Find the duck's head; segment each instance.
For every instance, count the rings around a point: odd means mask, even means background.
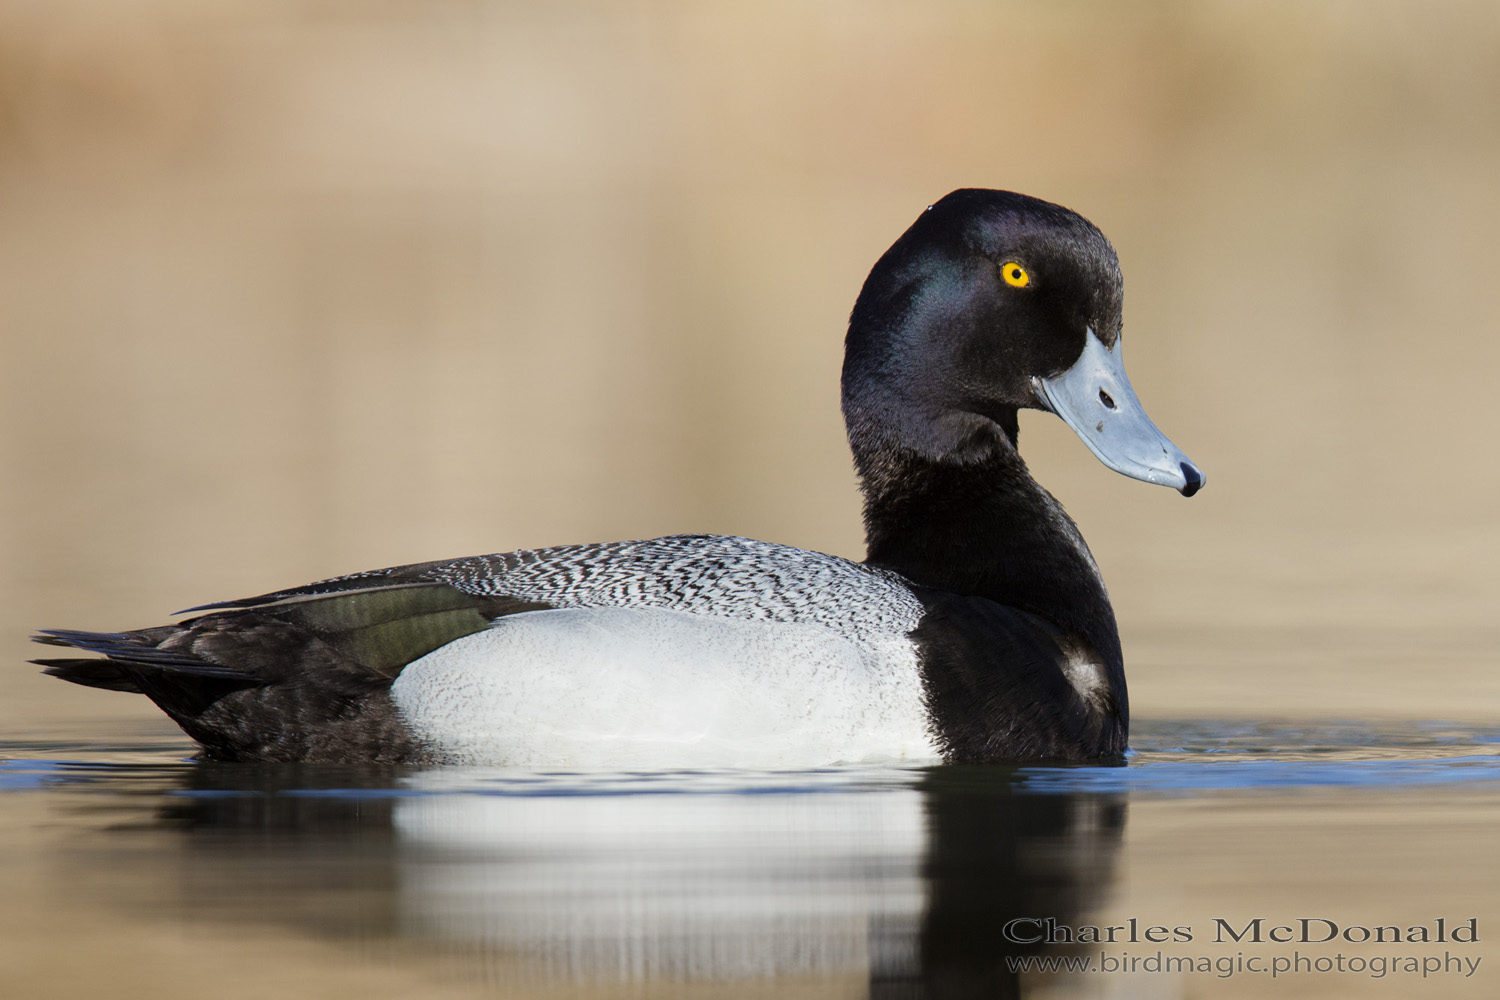
[[[1086,219],[1058,205],[1010,192],[965,188],[930,206],[873,267],[852,313],[843,372],[843,404],[851,442],[863,474],[869,475],[887,458],[903,452],[943,464],[978,462],[1000,449],[1014,449],[1017,409],[1033,407],[1058,414],[1105,465],[1127,476],[1171,487],[1190,497],[1204,485],[1204,474],[1148,419],[1127,378],[1121,359],[1122,281],[1117,256],[1105,236]]]

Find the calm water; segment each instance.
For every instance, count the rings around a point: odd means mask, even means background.
[[[708,771],[590,774],[477,769],[369,770],[206,764],[186,759],[190,746],[158,731],[119,741],[6,744],[0,772],[7,894],[0,982],[8,996],[57,995],[127,977],[144,996],[190,995],[205,974],[262,993],[282,976],[329,996],[376,976],[376,995],[976,996],[1492,995],[1500,806],[1500,729],[1431,724],[1278,726],[1186,721],[1139,724],[1128,764],[1112,767],[849,767],[793,772]],[[55,928],[87,929],[104,922],[120,955],[93,955]],[[1090,971],[1023,971],[1032,956],[1089,963]],[[1086,943],[1040,942],[1046,918]],[[1190,960],[1198,971],[1158,971],[1153,961]],[[1307,941],[1268,941],[1278,925]],[[1384,944],[1357,940],[1380,926]]]

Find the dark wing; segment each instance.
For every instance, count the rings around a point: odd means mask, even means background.
[[[360,581],[350,580],[236,602],[175,625],[121,633],[44,630],[35,641],[101,654],[105,659],[64,658],[38,660],[48,674],[87,686],[144,693],[213,756],[222,759],[322,762],[422,760],[423,755],[395,711],[388,694],[390,683],[406,664],[454,640],[489,627],[497,617],[550,606],[507,596],[474,595],[443,583],[374,576]]]

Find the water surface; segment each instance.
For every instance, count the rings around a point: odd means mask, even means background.
[[[190,744],[158,732],[114,742],[16,743],[2,748],[4,864],[15,881],[3,909],[7,995],[36,995],[62,983],[92,989],[126,976],[142,996],[194,995],[196,978],[232,969],[236,988],[253,992],[286,977],[344,990],[368,976],[375,995],[764,996],[1235,996],[1402,991],[1402,995],[1487,996],[1500,873],[1492,857],[1500,806],[1500,729],[1442,724],[1263,725],[1195,720],[1140,723],[1126,764],[1106,767],[845,766],[806,771],[536,772],[478,768],[392,769],[228,765],[189,761]],[[109,925],[112,957],[80,949],[76,930]],[[1037,959],[1087,964],[1050,972],[1023,964]],[[1307,940],[1269,941],[1278,925]],[[1359,942],[1367,926],[1388,940]]]

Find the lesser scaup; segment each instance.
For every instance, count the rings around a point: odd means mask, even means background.
[[[864,497],[868,554],[865,563],[739,537],[694,536],[540,549],[378,570],[191,610],[204,613],[174,625],[115,634],[48,629],[37,640],[105,655],[40,661],[49,673],[78,684],[145,693],[216,759],[321,762],[463,762],[527,766],[799,766],[884,758],[965,761],[1110,758],[1126,750],[1128,706],[1117,626],[1099,571],[1076,527],[1056,500],[1032,479],[1017,450],[1017,412],[1027,407],[1056,412],[1106,465],[1126,475],[1194,494],[1204,476],[1145,416],[1120,363],[1122,284],[1116,253],[1097,227],[1061,206],[1010,192],[965,189],[932,204],[876,263],[852,310],[843,369],[843,411]]]

